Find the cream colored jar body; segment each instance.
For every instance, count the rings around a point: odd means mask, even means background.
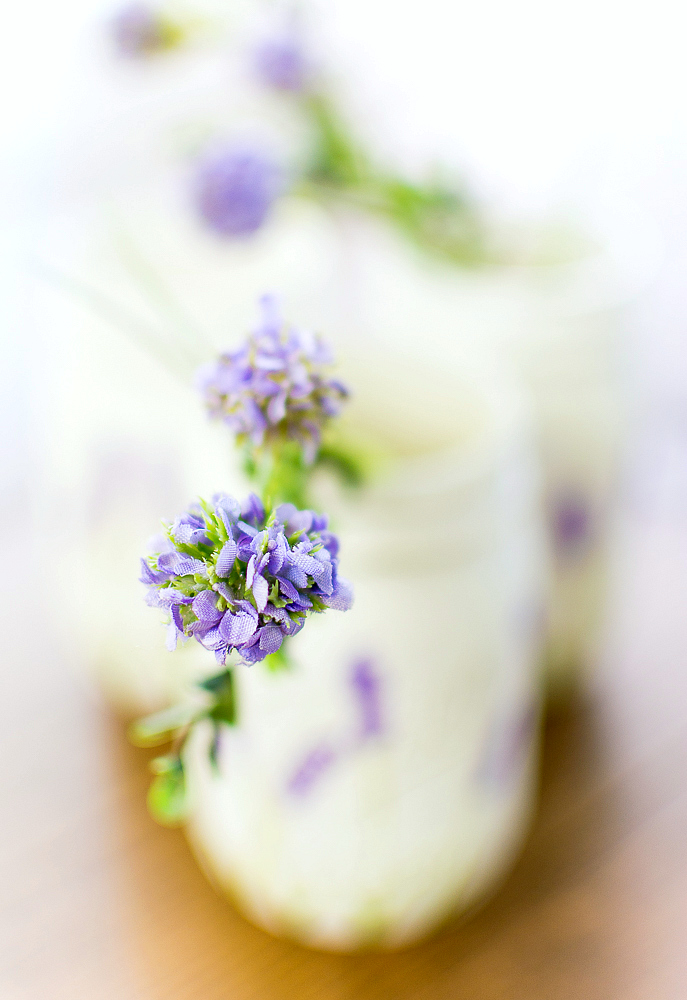
[[[354,584],[355,604],[348,613],[329,612],[310,620],[290,644],[291,669],[271,674],[263,664],[236,667],[240,721],[223,729],[218,771],[208,762],[208,732],[199,730],[186,757],[193,814],[187,831],[204,868],[253,921],[271,931],[325,949],[350,950],[371,945],[397,947],[422,937],[452,913],[468,908],[486,894],[509,863],[521,841],[532,809],[537,757],[539,612],[542,600],[542,549],[537,516],[537,481],[521,412],[502,390],[476,391],[474,386],[459,395],[459,407],[471,413],[455,446],[400,459],[356,498],[341,493],[332,482],[320,482],[321,506],[329,510],[341,543],[341,571]],[[419,397],[411,385],[404,395],[410,438],[419,431],[412,411]],[[437,412],[426,411],[417,439],[426,439]],[[437,390],[448,427],[455,407]]]

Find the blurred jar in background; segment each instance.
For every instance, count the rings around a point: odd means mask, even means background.
[[[236,668],[239,714],[237,726],[222,728],[218,768],[208,758],[209,733],[199,728],[186,758],[191,815],[187,833],[204,869],[256,924],[314,947],[345,951],[367,946],[398,947],[426,935],[442,920],[480,900],[504,871],[522,840],[532,808],[536,773],[540,692],[537,664],[542,638],[543,563],[538,484],[526,407],[512,387],[493,376],[441,372],[420,352],[413,363],[367,352],[349,357],[342,373],[355,392],[341,432],[370,456],[369,485],[351,493],[320,472],[315,492],[341,542],[341,570],[354,586],[355,604],[347,614],[318,616],[289,645],[290,668],[273,674],[259,665]]]
[[[544,478],[545,512],[551,570],[547,607],[548,637],[545,660],[546,683],[552,697],[561,696],[578,687],[596,661],[603,632],[613,520],[617,509],[626,415],[625,378],[631,307],[654,271],[656,250],[651,234],[628,224],[612,238],[586,245],[569,234],[513,254],[513,263],[457,269],[421,255],[383,224],[361,214],[342,210],[339,215],[341,240],[342,312],[356,335],[410,357],[417,342],[450,369],[467,344],[495,357],[498,363],[508,365],[531,399]]]

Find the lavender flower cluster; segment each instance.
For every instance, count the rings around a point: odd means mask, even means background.
[[[283,173],[273,160],[260,151],[242,146],[230,146],[208,154],[199,165],[196,180],[196,200],[198,211],[208,227],[221,236],[236,237],[247,237],[261,227],[284,184]]]
[[[211,415],[222,419],[235,433],[240,444],[250,443],[257,447],[295,441],[302,446],[306,464],[313,463],[320,443],[322,426],[330,418],[337,415],[348,391],[341,382],[326,378],[322,368],[332,363],[331,353],[319,338],[287,326],[280,319],[273,299],[266,295],[261,301],[263,316],[261,325],[238,350],[221,355],[217,362],[202,369],[199,378],[199,386]]]
[[[309,614],[330,608],[348,611],[353,601],[349,585],[338,577],[338,540],[327,528],[327,518],[307,510],[299,511],[291,504],[281,504],[268,517],[260,500],[253,493],[241,504],[227,494],[216,494],[211,505],[201,500],[181,515],[167,528],[167,537],[156,553],[142,560],[141,581],[149,587],[147,603],[170,612],[167,647],[174,650],[178,640],[193,637],[205,648],[214,652],[218,662],[223,664],[234,649],[247,664],[256,662],[279,650],[285,638],[299,632]]]
[[[305,89],[310,69],[301,45],[295,34],[289,33],[265,39],[255,50],[255,67],[258,78],[267,86],[282,91],[299,92]]]

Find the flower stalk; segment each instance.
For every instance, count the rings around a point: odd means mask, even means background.
[[[199,697],[192,703],[178,705],[135,723],[130,738],[139,745],[154,746],[171,741],[171,751],[151,762],[155,776],[149,794],[150,812],[167,825],[184,821],[187,807],[183,754],[186,741],[196,725],[205,719],[214,726],[209,758],[217,765],[221,727],[237,722],[233,669],[240,663],[248,665],[265,660],[272,671],[289,665],[284,640],[300,632],[309,616],[331,609],[348,611],[353,601],[350,585],[338,575],[338,538],[327,530],[327,518],[284,502],[267,512],[258,496],[251,494],[240,504],[228,494],[216,494],[210,503],[200,500],[165,527],[165,535],[156,541],[153,553],[141,560],[141,580],[148,588],[147,602],[167,612],[167,649],[192,639],[214,654],[220,671],[199,683]]]

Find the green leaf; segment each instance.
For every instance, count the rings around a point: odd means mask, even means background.
[[[225,670],[218,674],[197,682],[199,687],[213,694],[215,694],[223,687],[228,671]]]
[[[364,484],[366,479],[363,464],[357,456],[340,446],[329,444],[322,444],[317,455],[316,464],[322,466],[330,466],[339,477],[344,485],[353,488],[358,488]]]
[[[215,690],[216,702],[208,714],[211,719],[217,723],[223,722],[229,725],[235,724],[236,720],[236,703],[232,671],[228,671],[221,677],[221,683],[216,686]]]
[[[255,479],[258,473],[258,466],[249,444],[244,451],[243,458],[243,470],[249,480]]]
[[[151,783],[147,798],[147,802],[150,813],[161,824],[167,826],[178,826],[186,819],[188,811],[188,802],[185,776],[182,761],[177,757],[158,758],[153,762],[154,770],[160,769]]]
[[[356,186],[364,180],[368,171],[366,159],[362,151],[348,134],[346,127],[339,118],[334,108],[324,95],[311,93],[307,98],[305,104],[314,133],[314,149],[309,174],[314,182],[340,188]]]
[[[276,672],[291,668],[291,662],[285,649],[286,643],[286,639],[277,651],[267,656],[263,661],[268,670],[272,672]]]
[[[217,774],[219,771],[219,762],[218,757],[220,733],[220,727],[216,722],[214,726],[213,736],[209,750],[209,757],[212,768]]]
[[[128,732],[129,738],[134,745],[141,747],[154,747],[168,742],[177,730],[190,724],[198,713],[197,706],[182,704],[170,707],[134,722],[130,727]]]

